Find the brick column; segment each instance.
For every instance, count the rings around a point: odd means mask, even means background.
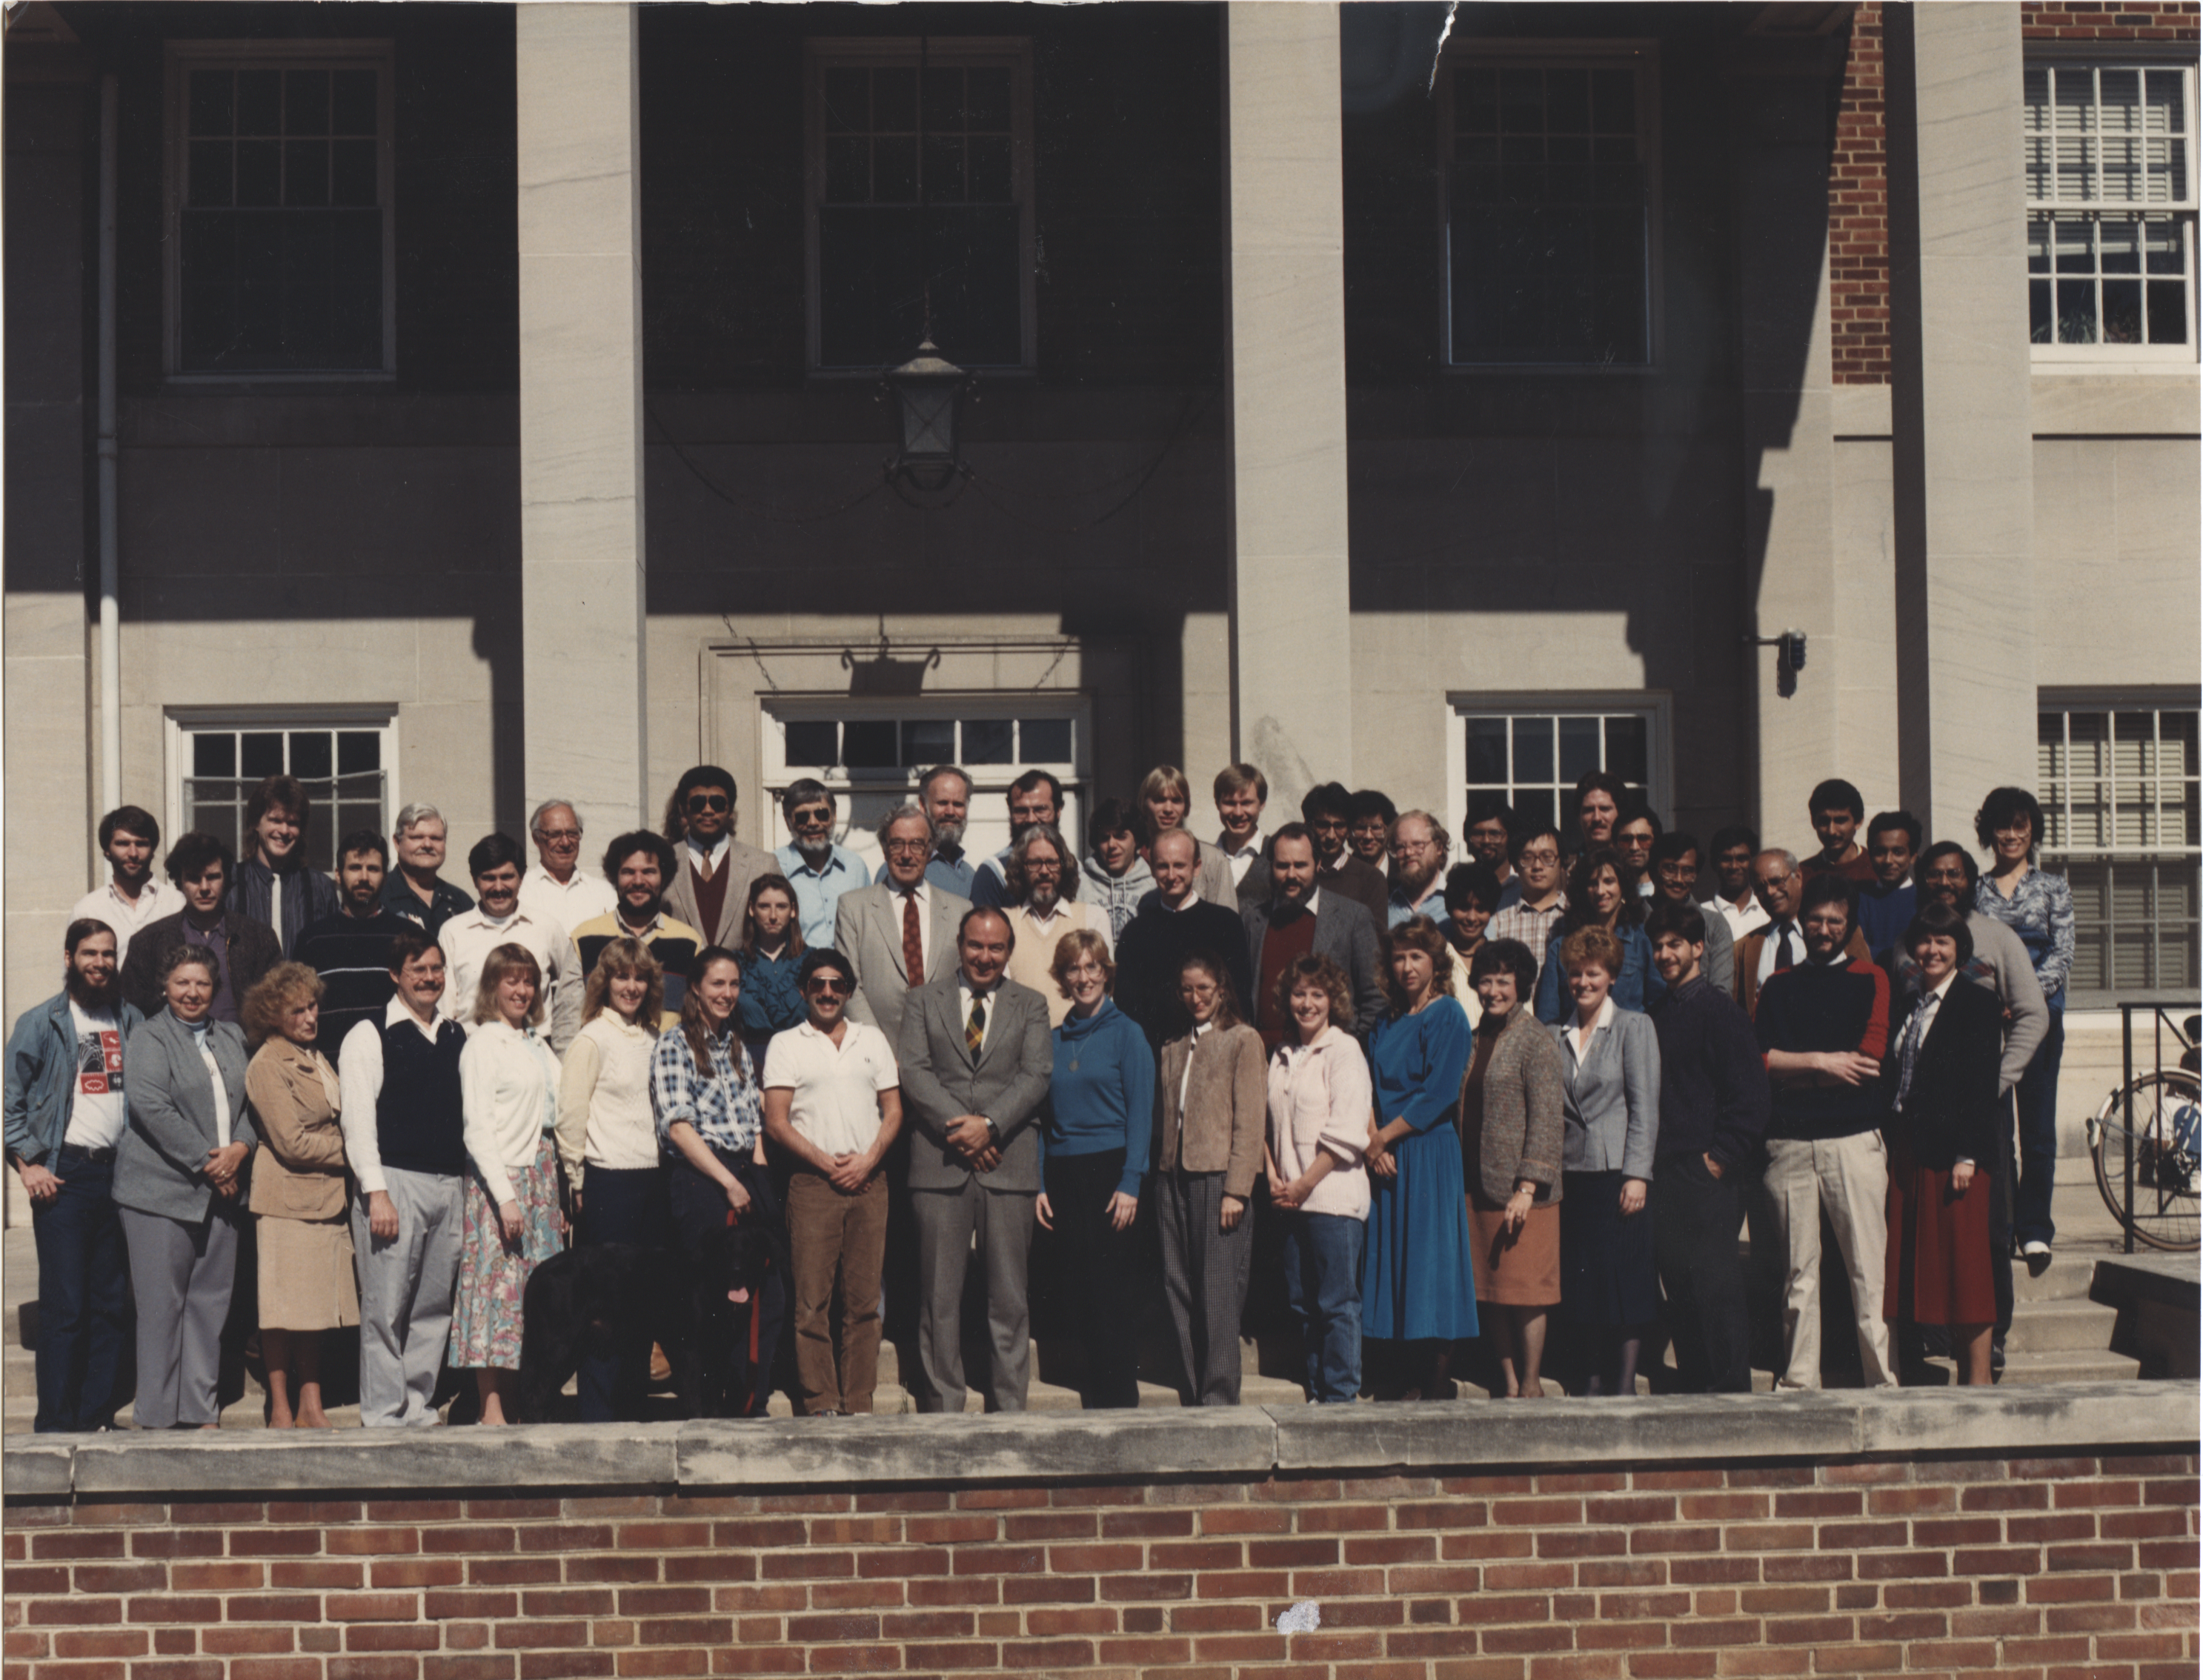
[[[1233,754],[1266,771],[1274,807],[1293,813],[1313,780],[1349,778],[1352,760],[1338,10],[1335,3],[1282,4],[1234,0],[1226,13],[1227,240],[1232,533],[1231,583]]]
[[[528,806],[552,795],[573,799],[589,833],[605,836],[633,825],[646,808],[645,578],[635,8],[622,4],[523,4],[516,9],[518,158],[524,789]]]
[[[1990,786],[2035,782],[2037,696],[2035,664],[2029,334],[2025,281],[2021,9],[1999,3],[1886,7],[1899,763],[1903,798],[1934,837],[1970,838],[1970,819]]]

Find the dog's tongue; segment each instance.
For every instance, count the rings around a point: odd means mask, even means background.
[[[730,1302],[738,1304],[747,1304],[749,1299],[749,1291],[745,1288],[737,1288],[728,1291],[728,1298]]]

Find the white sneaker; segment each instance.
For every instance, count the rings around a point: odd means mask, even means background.
[[[2023,1257],[2049,1257],[2052,1252],[2050,1244],[2041,1239],[2030,1239],[2024,1244],[2022,1251]]]

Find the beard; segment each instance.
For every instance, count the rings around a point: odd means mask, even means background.
[[[1408,893],[1411,901],[1420,901],[1438,878],[1440,872],[1438,864],[1434,863],[1412,871],[1395,869],[1395,883]]]
[[[72,964],[65,976],[65,989],[71,1000],[81,1007],[90,1009],[110,1010],[115,1007],[118,991],[118,980],[113,973],[97,986]]]
[[[950,846],[960,846],[966,830],[966,824],[962,822],[936,821],[935,827],[934,843],[936,849]]]

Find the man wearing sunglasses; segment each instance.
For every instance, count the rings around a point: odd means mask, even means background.
[[[707,943],[730,949],[740,948],[749,886],[758,875],[778,870],[773,855],[735,838],[736,790],[734,776],[716,766],[697,766],[682,774],[668,804],[664,832],[676,849],[676,869],[666,889],[666,907],[675,917],[705,933]]]
[[[882,1331],[880,1298],[889,1194],[883,1162],[901,1126],[900,1077],[892,1048],[878,1029],[845,1015],[855,983],[853,964],[830,946],[806,951],[799,971],[806,1019],[771,1038],[761,1077],[765,1132],[794,1167],[786,1197],[797,1373],[806,1416],[830,1417],[871,1411]],[[842,1316],[838,1346],[830,1318],[837,1296]]]
[[[816,778],[804,778],[792,783],[783,796],[782,808],[792,840],[774,854],[779,870],[793,888],[803,944],[813,949],[832,944],[839,897],[870,884],[871,875],[859,855],[833,839],[837,812],[835,795]]]

